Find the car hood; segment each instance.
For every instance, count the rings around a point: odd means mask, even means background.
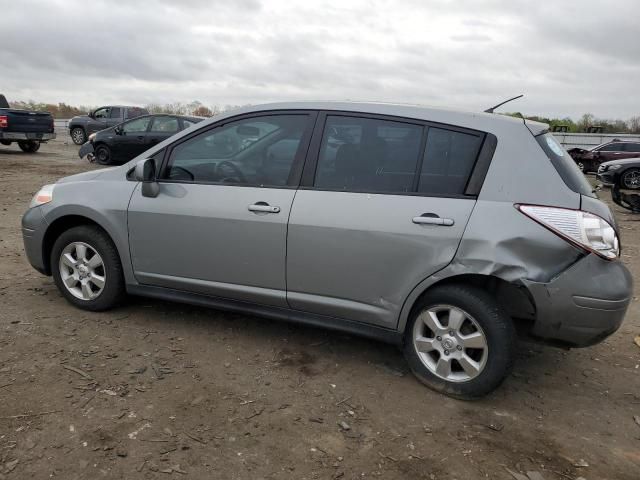
[[[606,166],[617,165],[621,165],[636,164],[640,165],[640,157],[636,158],[629,158],[625,159],[613,160],[601,163],[601,165]]]
[[[110,167],[81,173],[65,177],[58,180],[57,183],[63,183],[80,182],[93,180],[101,175],[106,172],[112,170],[117,167]]]
[[[86,115],[78,115],[80,116],[75,116],[70,119],[69,122],[70,123],[76,121],[82,121],[91,120],[91,117],[90,117]]]

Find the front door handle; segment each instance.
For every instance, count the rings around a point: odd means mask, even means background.
[[[248,207],[248,210],[253,212],[270,213],[280,213],[280,207],[276,206],[271,206],[265,202],[258,202],[253,204]]]
[[[440,218],[437,214],[431,213],[426,213],[419,216],[413,217],[412,222],[415,224],[421,224],[443,226],[454,226],[454,220],[449,218]]]

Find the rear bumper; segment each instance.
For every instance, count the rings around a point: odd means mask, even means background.
[[[46,223],[40,207],[36,207],[28,209],[22,219],[22,232],[25,251],[28,260],[33,267],[41,273],[48,275],[43,254],[43,248],[44,234],[46,230]]]
[[[5,140],[30,140],[45,141],[57,138],[56,137],[56,133],[52,133],[20,132],[0,132],[0,139]]]
[[[534,301],[536,308],[536,318],[531,335],[547,341],[574,347],[584,347],[598,343],[616,331],[621,325],[632,297],[633,289],[633,280],[627,268],[620,261],[607,261],[591,253],[570,267],[548,283],[523,281]]]

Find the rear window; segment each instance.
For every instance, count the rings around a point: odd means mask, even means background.
[[[554,136],[550,132],[536,137],[538,142],[566,185],[575,192],[584,195],[597,198],[592,187],[587,180],[574,161]]]

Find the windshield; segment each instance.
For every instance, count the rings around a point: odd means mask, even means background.
[[[572,190],[577,193],[595,198],[597,197],[594,190],[578,167],[575,162],[558,141],[551,133],[546,133],[535,137],[566,185]]]

